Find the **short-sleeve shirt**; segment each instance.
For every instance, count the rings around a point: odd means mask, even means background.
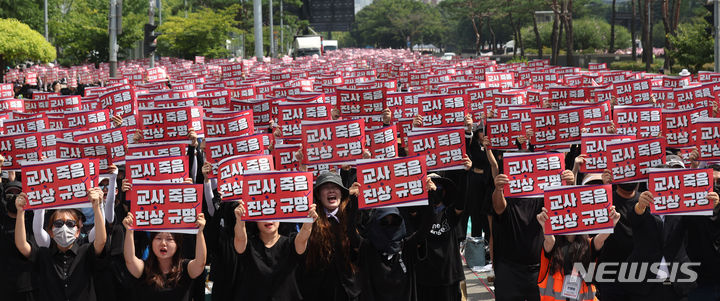
[[[541,211],[545,201],[541,198],[506,198],[507,205],[503,213],[499,215],[493,214],[493,220],[494,258],[498,261],[505,261],[525,265],[540,265],[540,254],[542,243],[544,239],[542,229],[537,221],[536,217]]]
[[[248,239],[246,250],[243,254],[238,255],[240,259],[240,265],[243,270],[240,278],[240,283],[237,287],[235,295],[236,299],[261,301],[268,300],[301,300],[301,294],[296,279],[296,270],[303,257],[296,252],[294,243],[296,235],[281,236],[273,246],[268,248],[258,236],[254,236]]]
[[[82,245],[74,244],[70,249],[61,253],[53,241],[50,247],[42,247],[32,246],[31,253],[29,259],[34,265],[34,275],[36,282],[33,286],[37,288],[39,300],[82,300],[95,301],[96,297],[94,284],[96,260],[94,245],[87,243]]]
[[[164,288],[159,288],[145,282],[145,275],[143,274],[141,279],[137,279],[137,292],[135,300],[142,300],[153,301],[162,300],[185,301],[189,301],[191,298],[192,287],[193,280],[188,273],[188,265],[191,260],[185,259],[181,261],[182,270],[180,278],[177,284],[173,286]]]

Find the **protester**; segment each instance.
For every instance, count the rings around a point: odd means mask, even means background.
[[[0,265],[0,290],[4,295],[3,299],[12,300],[35,300],[32,282],[32,264],[28,262],[18,250],[15,245],[14,241],[16,220],[17,215],[16,198],[22,191],[21,183],[17,181],[3,183],[0,186],[0,201],[2,201],[0,208],[0,258],[4,259],[3,264]],[[25,228],[28,232],[31,226],[26,220]],[[26,233],[26,237],[32,237],[32,233]],[[4,159],[0,155],[0,164]]]

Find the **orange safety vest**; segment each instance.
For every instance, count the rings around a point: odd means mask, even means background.
[[[545,255],[543,250],[541,250],[541,262],[538,280],[538,286],[540,291],[541,301],[564,301],[568,300],[567,298],[562,296],[562,292],[565,274],[557,272],[552,275],[549,275],[550,260]],[[582,286],[577,300],[588,301],[595,301],[599,300],[595,296],[596,291],[594,285],[590,284],[589,286],[582,280]]]

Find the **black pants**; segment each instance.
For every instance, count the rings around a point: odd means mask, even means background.
[[[418,301],[458,301],[462,299],[462,295],[460,289],[460,282],[455,283],[450,285],[442,286],[429,286],[418,284],[417,289]]]
[[[500,301],[505,300],[526,300],[531,301],[540,300],[538,284],[539,265],[528,265],[518,264],[500,260],[495,262],[494,266],[495,274],[495,292],[496,300]]]

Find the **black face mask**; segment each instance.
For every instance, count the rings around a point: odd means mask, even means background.
[[[436,190],[428,191],[430,203],[434,205],[436,205],[442,203],[444,194],[443,188],[440,186],[438,184]]]
[[[17,213],[17,209],[15,203],[15,201],[16,195],[11,194],[7,194],[5,197],[5,201],[4,199],[3,202],[8,213],[15,214]]]
[[[639,183],[624,183],[622,184],[618,184],[618,187],[624,190],[625,191],[630,192],[635,191],[638,187]]]

